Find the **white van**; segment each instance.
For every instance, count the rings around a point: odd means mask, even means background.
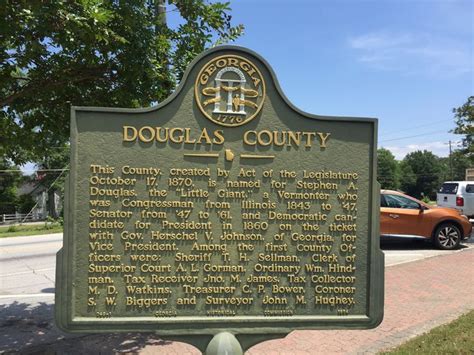
[[[447,181],[449,182],[444,182],[437,194],[437,205],[441,207],[448,207],[453,208],[459,210],[462,214],[472,218],[474,215],[474,181]]]

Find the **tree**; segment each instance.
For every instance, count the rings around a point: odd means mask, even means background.
[[[462,152],[467,155],[471,162],[471,164],[474,163],[474,96],[470,96],[465,103],[461,106],[457,108],[453,108],[454,118],[455,118],[456,128],[452,132],[456,134],[464,135],[463,142],[463,147]]]
[[[17,198],[17,189],[19,182],[20,184],[21,177],[17,167],[12,164],[6,159],[0,157],[0,214],[11,214],[16,212]]]
[[[441,158],[440,157],[440,161],[443,166],[442,172],[440,176],[442,181],[450,180],[454,181],[465,180],[466,169],[472,166],[472,163],[466,154],[461,150],[456,150],[451,153],[451,157]],[[452,169],[452,174],[450,173]]]
[[[377,173],[378,177],[378,181],[381,185],[381,189],[390,189],[394,190],[398,189],[400,185],[399,180],[399,165],[394,156],[389,150],[382,148],[377,150],[378,164]]]
[[[68,167],[69,159],[69,146],[65,145],[64,147],[57,147],[60,148],[53,151],[47,156],[42,159],[37,164],[40,172],[37,177],[39,184],[43,185],[47,192],[47,200],[46,202],[49,216],[55,219],[59,217],[60,213],[55,196],[57,191],[61,197],[64,193],[65,173]]]
[[[26,194],[19,196],[17,199],[17,211],[22,214],[26,214],[30,213],[33,208],[36,204],[36,203],[30,194]]]
[[[420,198],[423,196],[427,196],[431,199],[436,199],[436,193],[442,181],[440,179],[440,175],[442,171],[442,165],[438,157],[431,152],[425,150],[423,151],[416,151],[409,154],[403,159],[402,166],[402,181],[406,180],[402,183],[402,187],[406,193],[416,198]]]
[[[75,1],[8,1],[0,7],[0,113],[0,153],[18,164],[40,160],[68,141],[70,105],[121,107],[146,107],[163,100],[173,91],[189,62],[199,53],[212,44],[225,42],[237,38],[243,31],[242,25],[232,26],[229,3],[210,2],[203,0],[168,0],[171,10],[182,17],[180,24],[173,28],[166,24],[165,0],[125,0],[121,1],[79,0]]]
[[[408,191],[413,191],[416,184],[416,176],[413,171],[413,170],[410,165],[406,161],[402,160],[400,163],[400,182],[401,180],[400,186],[401,190],[408,193]]]

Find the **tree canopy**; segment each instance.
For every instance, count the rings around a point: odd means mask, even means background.
[[[420,198],[423,196],[427,196],[432,200],[436,199],[436,193],[442,182],[441,177],[442,169],[442,165],[438,157],[431,152],[425,150],[423,151],[416,151],[408,154],[402,161],[402,180],[406,180],[402,184],[402,188],[406,188],[406,193],[416,198]],[[403,174],[407,174],[406,179]],[[408,182],[412,182],[409,185]]]
[[[0,154],[18,164],[41,160],[53,150],[62,149],[69,138],[70,105],[121,107],[147,107],[166,98],[175,88],[189,62],[207,47],[237,38],[243,31],[242,25],[232,26],[229,3],[215,2],[211,3],[203,0],[167,0],[170,11],[181,16],[179,24],[172,28],[165,22],[166,14],[164,0],[146,1],[127,0],[121,1],[84,0],[72,1],[8,1],[0,7],[0,102],[1,107],[0,128]]]
[[[21,179],[20,174],[17,167],[12,164],[4,158],[0,157],[0,214],[10,214],[15,213],[18,200],[17,199],[17,188],[19,184]]]
[[[454,116],[456,127],[453,131],[453,133],[463,135],[463,145],[464,149],[462,151],[466,153],[471,162],[474,163],[474,96],[470,96],[465,103],[461,106],[453,109]]]
[[[390,189],[395,190],[399,188],[399,165],[394,156],[389,150],[382,148],[377,150],[378,156],[378,166],[377,164],[378,181],[380,184],[382,189]]]
[[[455,181],[460,181],[465,180],[466,169],[473,166],[470,160],[463,150],[456,150],[452,152],[451,157],[441,158],[439,159],[443,166],[443,170],[442,179],[444,181],[450,180]]]

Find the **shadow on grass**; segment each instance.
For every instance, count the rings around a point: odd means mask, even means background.
[[[41,302],[31,304],[14,301],[13,303],[0,305],[0,353],[5,354],[19,353],[24,354],[99,354],[137,353],[147,346],[156,346],[156,353],[166,353],[166,347],[174,343],[160,338],[156,335],[151,333],[93,334],[68,334],[61,331],[54,325],[54,304]],[[194,348],[189,345],[188,353],[194,350],[196,354],[200,353]]]

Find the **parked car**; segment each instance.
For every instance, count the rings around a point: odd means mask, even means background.
[[[474,181],[447,181],[449,182],[444,182],[437,194],[437,205],[443,207],[448,207],[453,208],[459,210],[463,214],[469,217],[474,217]]]
[[[463,215],[458,211],[450,208],[443,208],[426,204],[412,197],[396,191],[386,190],[381,190],[381,205],[380,232],[382,236],[416,237],[420,237],[432,240],[437,248],[448,250],[457,249],[461,240],[469,238],[472,231],[472,226],[467,217]]]

